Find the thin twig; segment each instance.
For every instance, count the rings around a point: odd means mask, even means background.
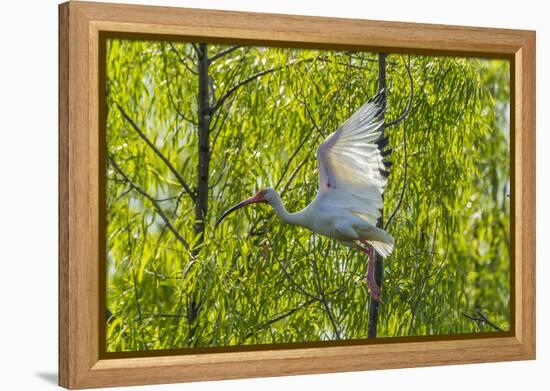
[[[302,140],[294,151],[293,153],[287,161],[284,168],[283,167],[282,173],[280,178],[274,188],[278,188],[287,172],[289,168],[291,163],[311,135],[315,127],[312,127],[307,133],[305,137]]]
[[[404,197],[407,181],[407,174],[408,170],[407,159],[408,161],[407,155],[406,132],[406,120],[403,123],[403,147],[404,157],[403,166],[404,170],[403,177],[403,182],[400,197],[396,206],[392,213],[388,219],[383,229],[386,230],[392,221],[400,207],[402,203]]]
[[[196,44],[192,42],[191,44],[193,47],[199,59],[201,58],[202,54],[202,53],[199,48]]]
[[[212,63],[219,58],[224,56],[242,47],[240,46],[242,45],[237,45],[230,47],[220,51],[208,59],[208,63],[210,64]]]
[[[426,272],[424,273],[424,277],[420,286],[419,292],[416,294],[416,298],[415,303],[412,309],[412,314],[408,330],[408,335],[411,335],[412,329],[416,315],[418,306],[423,293],[423,291],[429,277],[428,272],[432,265],[435,253],[435,246],[438,229],[438,223],[439,219],[436,217],[436,221],[433,235],[429,262],[426,268]]]
[[[151,245],[156,246],[155,253],[153,259],[158,259],[158,257],[160,250],[163,246],[160,245],[161,242],[167,230],[167,226],[165,225],[164,225],[157,239],[156,244]],[[178,209],[184,194],[185,194],[184,191],[180,191],[179,195],[178,195],[176,200],[175,205],[170,215],[170,218],[174,218]],[[179,250],[168,248],[170,250],[175,251],[179,251]],[[159,273],[156,270],[155,271],[155,273]],[[182,253],[186,253],[184,252],[182,251]],[[159,200],[156,201],[159,202]],[[155,265],[152,266],[155,267]]]
[[[316,254],[316,243],[314,238],[313,247],[313,252],[312,250],[313,257],[313,261],[314,271],[317,282],[317,287],[319,291],[320,298],[323,305],[333,328],[333,330],[337,340],[340,340],[341,338],[336,321],[328,303],[326,299],[325,293],[323,288],[319,271],[317,263]]]
[[[185,191],[179,191],[181,192],[177,195],[167,197],[160,199],[156,199],[157,202],[164,202],[173,200],[178,199],[179,199],[184,192]]]
[[[385,124],[386,128],[397,124],[405,119],[409,113],[412,106],[413,99],[414,95],[414,82],[410,68],[410,55],[408,55],[408,63],[405,63],[403,56],[401,57],[404,63],[409,77],[410,83],[410,90],[409,99],[406,107],[402,114],[396,119]]]
[[[184,179],[181,175],[164,155],[147,137],[137,125],[134,121],[124,110],[120,105],[121,104],[116,103],[117,107],[127,122],[129,122],[132,127],[138,134],[166,165],[169,169],[174,175],[178,181],[185,190],[194,202],[196,197],[194,193],[187,184]]]
[[[193,69],[188,65],[186,60],[182,57],[180,52],[175,47],[172,42],[167,43],[169,44],[172,49],[176,54],[176,55],[185,68],[193,74],[196,75],[198,74],[196,70]],[[188,56],[186,53],[185,56],[194,64],[192,65],[196,65],[192,59],[188,57]]]
[[[173,196],[162,198],[156,198],[152,197],[156,202],[160,203],[170,201],[178,198],[179,196],[180,198],[182,194],[185,194],[185,190],[184,192],[183,188],[177,196]],[[132,192],[132,191],[134,189],[128,188],[119,195],[118,195],[116,199],[117,201],[123,198],[127,195]],[[126,184],[126,181],[118,179],[118,178],[110,176],[107,180],[118,183]]]
[[[181,315],[165,313],[153,313],[149,314],[143,314],[148,318],[181,318],[185,316],[186,315]]]
[[[368,58],[362,57],[363,52],[361,52],[347,51],[347,54],[351,56],[353,58],[362,61],[370,62],[374,63],[378,63],[378,59],[374,58]],[[386,64],[394,68],[397,64],[397,62],[393,61],[386,60]]]
[[[318,297],[308,292],[297,283],[293,278],[287,271],[280,260],[277,257],[277,261],[286,278],[303,294],[308,297],[314,300],[321,301],[323,301]]]
[[[319,61],[328,63],[332,63],[346,67],[358,69],[363,71],[365,70],[369,70],[371,69],[364,66],[360,66],[342,62],[330,60],[327,56],[318,56],[317,59]],[[364,59],[368,61],[377,62],[377,60],[374,60]]]
[[[189,251],[189,245],[185,239],[183,238],[172,224],[167,216],[155,199],[139,186],[132,181],[122,170],[114,160],[110,157],[107,158],[110,164],[124,179],[129,186],[146,198],[152,203],[156,210],[159,215],[166,225],[175,236],[178,241]]]
[[[241,81],[237,84],[230,88],[225,94],[221,96],[212,109],[212,111],[216,111],[219,107],[223,105],[226,100],[237,90],[247,84],[259,78],[260,77],[291,66],[297,65],[301,63],[312,61],[314,59],[301,59],[303,60],[291,61],[286,64],[279,66],[270,68],[266,70],[256,73]]]
[[[234,83],[237,77],[237,74],[243,65],[247,58],[248,54],[250,50],[250,47],[247,47],[245,51],[241,54],[239,59],[237,65],[232,66],[230,71],[226,73],[221,83],[223,85],[223,89],[220,93],[220,96],[224,96]],[[238,74],[241,76],[242,72]]]
[[[171,80],[170,80],[168,72],[166,59],[165,54],[164,44],[162,45],[163,55],[163,61],[165,77],[167,84],[167,89],[169,101],[179,117],[186,121],[187,121],[195,125],[198,125],[197,121],[195,121],[190,118],[189,118],[180,111],[175,102],[171,89]]]
[[[232,112],[233,104],[234,106],[236,100],[234,97],[230,102],[229,106],[225,112],[223,119],[221,114],[216,115],[211,127],[212,132],[215,132],[211,145],[211,149],[212,153],[214,152],[218,139],[229,117]]]
[[[280,192],[282,196],[288,189],[292,183],[295,177],[299,172],[301,169],[308,161],[311,157],[312,156],[308,155],[297,165],[291,174],[288,180],[283,188]]]
[[[492,322],[478,309],[477,308],[476,312],[478,316],[477,317],[475,316],[469,315],[463,312],[461,312],[462,315],[471,320],[478,322],[484,323],[488,325],[498,331],[504,331],[504,330]]]
[[[303,103],[307,114],[310,120],[311,121],[318,132],[318,133],[324,137],[326,136],[324,132],[317,124],[311,112],[310,111],[309,106],[304,99]],[[326,120],[324,125],[325,125],[328,120]]]
[[[243,340],[244,341],[248,339],[253,336],[256,332],[270,326],[271,325],[292,315],[298,311],[307,307],[318,300],[314,299],[309,299],[311,300],[299,304],[295,307],[289,310],[283,312],[276,315],[272,318],[256,325],[252,327]]]
[[[140,329],[141,337],[144,338],[147,337],[143,335],[144,325],[144,320],[140,302],[140,299],[138,289],[138,283],[136,274],[133,262],[132,265],[132,276],[135,300],[136,302],[136,307],[138,314],[138,320],[141,326],[141,331]],[[149,350],[147,344],[148,343],[143,343],[145,350]]]
[[[123,198],[129,193],[133,190],[130,188],[128,188],[119,195],[118,195],[116,199],[117,201]]]

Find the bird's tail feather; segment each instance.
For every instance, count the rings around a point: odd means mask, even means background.
[[[376,252],[380,254],[383,258],[385,258],[390,255],[393,250],[394,243],[391,243],[375,241],[368,241],[369,244],[372,245]]]

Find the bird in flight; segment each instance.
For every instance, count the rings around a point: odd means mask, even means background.
[[[376,225],[383,207],[383,192],[386,185],[390,163],[383,159],[391,153],[391,149],[385,149],[388,143],[387,137],[383,137],[384,114],[386,105],[384,89],[362,106],[320,145],[317,150],[319,185],[318,192],[314,200],[300,212],[290,213],[285,209],[279,194],[276,190],[268,188],[260,190],[253,196],[241,202],[224,212],[215,224],[217,225],[229,214],[245,206],[257,203],[268,203],[283,222],[307,228],[321,235],[336,239],[343,245],[360,250],[368,256],[368,263],[366,280],[372,299],[379,301],[380,289],[374,278],[374,267],[375,251],[383,257],[387,257],[393,250],[394,240],[390,234]]]

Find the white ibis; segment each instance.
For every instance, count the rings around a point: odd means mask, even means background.
[[[319,146],[316,154],[318,162],[319,188],[315,199],[301,211],[290,214],[285,208],[277,191],[269,188],[260,190],[254,196],[243,201],[226,211],[218,220],[216,225],[220,223],[226,216],[240,208],[255,203],[268,203],[283,222],[304,227],[317,233],[337,240],[344,245],[364,252],[368,257],[367,284],[374,300],[379,301],[380,289],[374,278],[374,250],[385,258],[392,252],[394,239],[388,232],[376,226],[383,207],[382,195],[386,184],[390,164],[382,159],[392,152],[384,149],[388,142],[387,138],[382,137],[383,116],[385,109],[385,92],[381,91],[361,107]]]

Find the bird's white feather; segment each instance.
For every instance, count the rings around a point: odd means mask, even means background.
[[[385,258],[386,257],[392,253],[393,249],[393,242],[389,243],[385,242],[373,241],[369,241],[369,242],[380,255]]]
[[[381,138],[385,100],[380,96],[382,92],[357,110],[345,123],[329,136],[325,140],[318,148],[317,155],[319,170],[319,185],[318,202],[327,207],[342,209],[366,220],[372,225],[376,225],[383,205],[382,195],[386,184],[386,179],[382,172],[384,165],[380,149],[376,143]]]

